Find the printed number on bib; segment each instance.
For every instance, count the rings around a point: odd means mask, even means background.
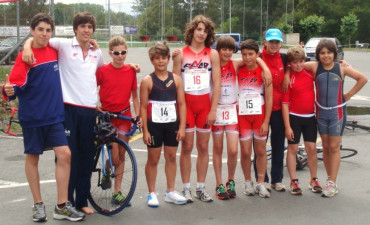
[[[156,123],[166,123],[175,122],[177,118],[176,112],[176,108],[174,103],[152,103],[152,121]]]
[[[204,89],[209,88],[210,78],[209,74],[207,70],[208,69],[186,69],[184,79],[185,77],[185,91],[195,91]]]
[[[216,117],[215,125],[227,125],[236,124],[238,123],[236,109],[236,105],[234,104],[232,105],[219,105],[217,106]]]
[[[245,94],[240,94],[239,99],[239,115],[255,115],[262,114],[262,99],[260,94],[258,93],[243,93]]]

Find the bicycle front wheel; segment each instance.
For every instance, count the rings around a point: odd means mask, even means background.
[[[348,148],[342,148],[341,150],[340,148],[341,158],[341,159],[348,158],[356,155],[358,152],[357,150]],[[317,149],[317,154],[318,160],[323,160],[323,153],[322,149]]]
[[[108,216],[116,214],[123,210],[126,206],[130,205],[130,201],[133,196],[136,187],[137,177],[137,166],[135,157],[133,152],[127,143],[117,138],[116,137],[117,144],[125,150],[124,167],[123,171],[119,172],[116,165],[115,168],[116,177],[109,177],[109,181],[110,185],[102,185],[103,173],[103,163],[101,159],[101,149],[102,145],[97,146],[95,160],[96,165],[92,173],[91,182],[90,194],[88,199],[93,208],[102,214]],[[109,158],[106,145],[104,145],[104,162],[106,170],[110,170],[109,162],[105,161]],[[122,195],[119,199],[115,198],[114,194],[117,194],[117,188],[121,193]]]

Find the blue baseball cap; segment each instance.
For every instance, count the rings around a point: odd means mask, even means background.
[[[278,29],[268,29],[265,35],[265,40],[267,41],[276,40],[282,42],[283,42],[282,34],[280,30]]]

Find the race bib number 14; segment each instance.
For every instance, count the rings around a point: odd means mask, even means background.
[[[166,103],[160,102],[162,103],[152,103],[152,121],[156,123],[166,123],[175,122],[177,118],[176,108],[174,103]]]

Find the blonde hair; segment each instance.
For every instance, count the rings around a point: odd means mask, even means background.
[[[305,53],[303,49],[299,44],[288,49],[287,54],[287,58],[288,62],[291,62],[295,60],[305,60]]]
[[[109,42],[109,50],[112,51],[113,49],[113,47],[123,45],[126,47],[127,50],[127,45],[126,41],[123,37],[119,36],[115,36],[111,38]]]

